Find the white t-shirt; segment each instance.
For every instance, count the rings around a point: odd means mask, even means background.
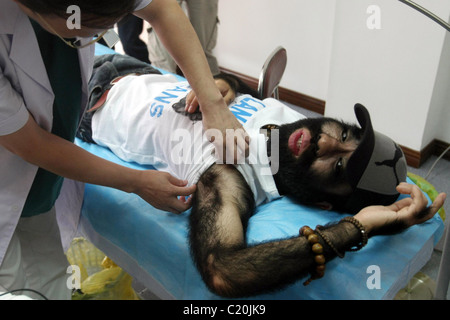
[[[116,83],[110,91],[104,106],[95,113],[92,120],[93,139],[97,144],[107,147],[120,158],[126,161],[153,165],[156,169],[169,172],[177,178],[188,180],[189,184],[195,184],[203,172],[218,161],[213,153],[215,148],[207,139],[201,120],[191,119],[189,115],[184,114],[184,101],[179,104],[182,113],[176,112],[174,107],[184,98],[191,89],[187,82],[179,82],[173,75],[144,75],[140,76],[127,76]],[[295,121],[305,117],[272,98],[262,101],[247,95],[240,95],[228,106],[251,137],[250,155],[244,163],[240,163],[237,167],[248,183],[253,192],[257,204],[279,197],[272,174],[271,164],[267,156],[266,139],[259,129],[266,124],[281,124]]]

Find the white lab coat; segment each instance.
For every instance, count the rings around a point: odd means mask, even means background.
[[[31,114],[39,125],[46,130],[51,131],[54,96],[40,52],[34,30],[27,16],[13,0],[0,0],[0,136],[12,133],[23,127]],[[28,163],[0,146],[0,266],[21,214],[24,204],[38,168]],[[80,215],[84,189],[81,183],[66,179],[56,206],[58,221],[61,230],[63,244],[66,250],[76,232]],[[82,78],[82,103],[80,107],[84,110],[88,97],[88,81],[92,71],[95,46],[89,46],[79,50],[79,59]],[[142,0],[137,8],[140,9],[149,4],[150,0]],[[79,39],[83,43],[92,39]]]

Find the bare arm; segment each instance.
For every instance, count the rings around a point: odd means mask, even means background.
[[[147,7],[137,12],[136,15],[149,22],[162,42],[179,66],[196,94],[203,116],[203,124],[206,129],[219,129],[224,136],[226,129],[242,129],[241,125],[226,106],[226,104],[220,92],[216,86],[210,70],[203,50],[196,34],[190,22],[175,0],[153,0]],[[195,111],[190,108],[189,112]]]
[[[177,213],[181,212],[189,208],[190,203],[178,200],[177,196],[186,196],[194,192],[195,186],[184,189],[185,183],[165,173],[150,170],[144,171],[136,170],[121,166],[98,157],[67,141],[40,128],[31,116],[25,126],[16,132],[5,136],[0,136],[0,145],[28,162],[61,176],[79,181],[111,187],[127,192],[137,194],[155,207]]]

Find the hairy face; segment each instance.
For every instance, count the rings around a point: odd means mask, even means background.
[[[328,118],[311,118],[302,120],[280,127],[279,169],[275,177],[278,187],[283,194],[290,195],[299,201],[306,204],[313,204],[324,202],[335,204],[344,199],[351,193],[352,189],[346,177],[346,167],[348,160],[358,145],[360,139],[361,131],[358,127]]]

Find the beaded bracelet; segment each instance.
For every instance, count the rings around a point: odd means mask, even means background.
[[[320,226],[317,226],[315,231],[318,233],[327,244],[336,254],[339,258],[344,258],[345,254],[345,253],[343,254],[339,252],[327,236],[323,233],[321,229],[324,227]]]
[[[323,277],[325,272],[325,258],[323,254],[323,246],[319,242],[319,237],[309,226],[305,226],[300,229],[300,234],[306,237],[308,241],[311,245],[311,250],[315,255],[314,259],[316,266],[309,279],[302,284],[305,286],[310,284],[312,280],[318,279]]]
[[[361,242],[355,247],[357,248],[350,248],[349,251],[357,251],[361,249],[367,244],[368,240],[368,236],[363,225],[356,219],[354,217],[350,217],[350,216],[342,219],[340,222],[347,222],[351,223],[356,227],[358,228],[361,234]]]

